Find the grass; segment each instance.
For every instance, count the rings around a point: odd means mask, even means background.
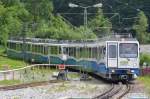
[[[7,64],[8,68],[9,69],[13,69],[20,68],[26,66],[25,62],[19,60],[11,59],[7,57],[6,56],[5,50],[3,46],[0,45],[0,70],[3,70]]]
[[[6,57],[0,56],[0,70],[3,70],[7,64],[8,68],[9,69],[13,69],[20,68],[26,66],[26,63],[22,61],[18,60],[11,59]]]
[[[76,73],[68,73],[68,78],[79,78],[80,76],[80,74]]]
[[[4,47],[0,45],[0,55],[4,55],[5,53],[4,54],[5,50]]]
[[[142,76],[137,79],[142,82],[144,85],[149,95],[150,95],[150,76]]]
[[[2,80],[1,82],[0,80],[0,85],[11,85],[20,84],[20,80]]]

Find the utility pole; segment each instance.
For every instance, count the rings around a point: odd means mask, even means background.
[[[87,9],[92,7],[97,8],[101,8],[102,7],[102,3],[100,3],[90,6],[85,6],[87,7],[78,5],[71,3],[69,3],[69,7],[73,8],[77,8],[77,7],[85,9],[84,10],[84,28],[85,30],[83,31],[87,32],[87,23],[88,25],[87,18]],[[87,39],[87,33],[85,33],[85,39]]]

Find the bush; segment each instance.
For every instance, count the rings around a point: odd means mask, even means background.
[[[140,56],[140,66],[142,66],[144,62],[146,62],[148,66],[149,64],[150,66],[150,54],[146,53],[141,53]]]

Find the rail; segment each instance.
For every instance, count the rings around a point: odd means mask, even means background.
[[[94,99],[109,99],[110,97],[114,97],[114,99],[120,99],[126,95],[128,92],[129,94],[129,92],[131,89],[131,85],[127,84],[126,83],[126,87],[124,89],[124,85],[120,83],[119,85],[112,84],[110,88],[106,91],[103,93],[102,93],[99,95],[93,98]]]
[[[0,91],[14,90],[19,89],[30,87],[34,87],[44,85],[48,85],[50,83],[58,83],[63,81],[55,80],[49,80],[51,81],[46,81],[36,82],[28,83],[15,85],[4,86],[0,87]]]

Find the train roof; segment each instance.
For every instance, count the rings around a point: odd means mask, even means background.
[[[109,36],[98,39],[94,39],[80,40],[59,40],[49,39],[33,38],[23,38],[25,39],[21,38],[16,38],[18,39],[14,38],[7,41],[9,42],[20,43],[26,42],[24,43],[28,43],[32,44],[30,43],[37,45],[41,45],[56,46],[88,46],[92,47],[97,46],[102,46],[106,43],[104,42],[115,41],[131,41],[138,42],[137,39],[130,37],[123,37],[119,35],[114,35],[116,36]]]
[[[50,46],[62,46],[66,47],[64,46],[68,47],[68,46],[72,47],[76,47],[77,46],[82,47],[86,46],[91,47],[101,46],[104,45],[104,42],[98,43],[100,42],[47,42],[49,43],[45,42],[35,42],[27,41],[24,43],[29,44],[39,45]],[[23,41],[15,40],[8,40],[8,42],[19,43],[23,43]]]
[[[110,38],[110,39],[106,41],[137,41],[138,42],[136,38]]]

